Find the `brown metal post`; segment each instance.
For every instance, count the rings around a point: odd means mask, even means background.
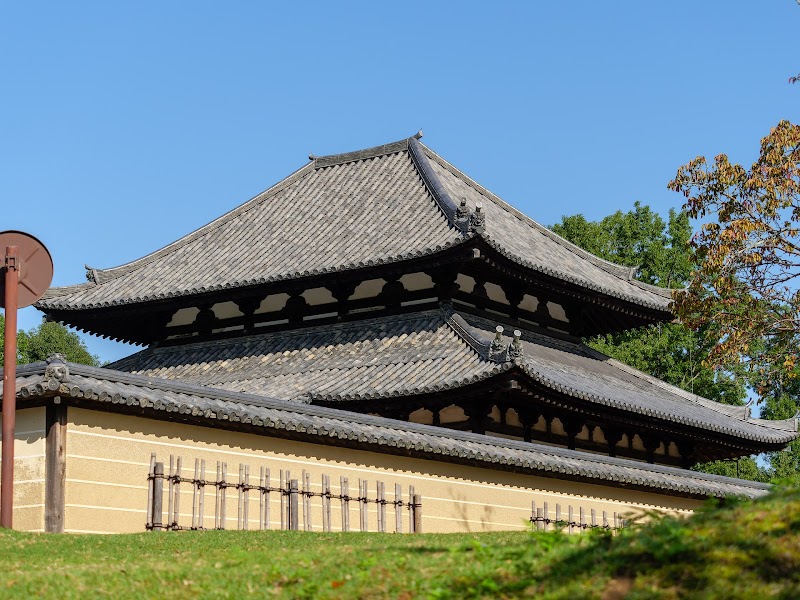
[[[16,400],[15,394],[17,345],[16,347],[18,291],[19,275],[17,257],[17,246],[6,246],[4,260],[5,270],[5,324],[4,347],[4,367],[2,417],[2,466],[0,478],[0,527],[11,529],[13,518],[14,443],[15,439],[15,422]]]

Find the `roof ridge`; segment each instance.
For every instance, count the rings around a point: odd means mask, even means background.
[[[95,284],[101,284],[140,268],[183,246],[188,243],[206,235],[221,225],[238,216],[249,211],[263,201],[309,174],[312,170],[313,162],[301,167],[285,178],[236,207],[210,222],[178,239],[144,256],[127,263],[118,266],[105,269],[93,269],[87,265],[87,273],[94,273]]]
[[[671,297],[673,289],[656,286],[639,281],[633,278],[635,268],[623,266],[601,258],[567,240],[520,211],[489,190],[478,183],[430,148],[419,142],[427,155],[475,190],[488,198],[502,209],[508,212],[561,246],[609,273],[625,281],[652,293],[665,297]],[[482,233],[482,237],[491,238],[488,233]]]
[[[310,155],[314,169],[319,169],[368,159],[404,151],[408,149],[409,143],[414,137],[364,149],[343,153],[321,156]]]
[[[423,147],[416,138],[410,138],[408,147],[411,158],[424,184],[444,214],[451,226],[456,227],[464,236],[466,233],[456,226],[456,214],[459,208],[448,193],[431,167],[424,153],[421,149]]]
[[[488,361],[488,355],[491,344],[491,340],[474,330],[464,318],[450,307],[448,308],[443,307],[442,310],[446,323],[462,341],[472,349],[482,359]]]

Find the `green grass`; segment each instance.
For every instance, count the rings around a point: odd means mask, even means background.
[[[685,522],[664,518],[614,537],[603,535],[568,536],[555,533],[509,533],[440,535],[328,534],[293,532],[214,532],[150,533],[113,536],[27,534],[18,532],[0,532],[0,598],[183,597],[233,598],[242,596],[300,598],[603,598],[686,598],[733,599],[800,598],[800,488],[786,488],[756,502],[730,502],[723,506],[709,507]]]

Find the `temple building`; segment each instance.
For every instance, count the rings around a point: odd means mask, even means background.
[[[522,528],[533,500],[582,504],[600,509],[690,511],[706,496],[765,494],[765,485],[687,470],[695,463],[780,449],[798,436],[796,420],[770,421],[751,417],[747,407],[722,405],[667,384],[597,352],[580,342],[583,337],[670,321],[670,291],[635,281],[632,269],[606,262],[562,239],[488,191],[420,142],[419,135],[390,144],[334,156],[315,157],[293,174],[227,214],[152,254],[113,269],[87,268],[87,283],[49,290],[37,306],[50,318],[87,332],[145,346],[144,350],[101,369],[53,361],[18,369],[19,420],[29,423],[29,482],[18,518],[25,528],[76,531],[140,531],[150,451],[265,463],[362,477],[384,476],[414,483],[425,499],[426,532]]]

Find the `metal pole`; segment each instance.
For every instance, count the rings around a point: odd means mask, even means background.
[[[14,451],[16,401],[15,394],[17,348],[16,344],[17,326],[18,287],[19,277],[17,253],[17,246],[8,246],[5,248],[4,265],[6,270],[5,277],[5,319],[3,401],[2,406],[2,472],[0,476],[0,527],[12,529],[13,505]]]

